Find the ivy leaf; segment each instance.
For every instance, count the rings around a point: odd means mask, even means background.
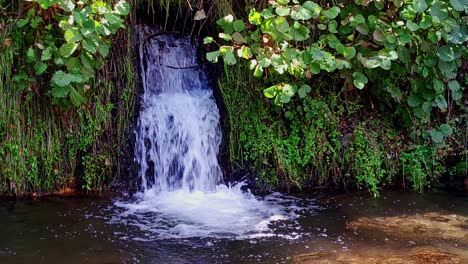
[[[212,51],[214,52],[210,52],[206,53],[206,56],[207,60],[213,63],[217,63],[218,62],[218,58],[220,54],[220,51]]]
[[[365,85],[366,84],[368,83],[368,79],[363,73],[359,72],[354,72],[353,75],[354,80],[353,83],[358,89],[363,89]]]
[[[461,44],[468,41],[468,26],[462,25],[464,26],[459,26],[455,29],[452,32],[449,37],[449,41],[455,44]]]
[[[81,94],[77,91],[76,90],[75,88],[71,87],[70,86],[69,96],[71,101],[74,106],[79,106],[85,102],[85,100]]]
[[[375,41],[380,42],[385,41],[386,39],[385,35],[383,31],[379,29],[378,29],[373,32],[373,38]]]
[[[234,32],[231,37],[232,37],[233,40],[237,43],[245,43],[247,42],[245,38],[238,32]]]
[[[59,50],[60,54],[63,58],[67,58],[71,56],[76,50],[78,46],[78,43],[66,43],[62,45]]]
[[[265,8],[267,9],[263,9],[261,12],[261,16],[262,16],[266,19],[272,18],[276,16],[272,13],[272,9],[270,8]]]
[[[306,97],[309,92],[311,91],[311,87],[309,85],[305,84],[301,86],[298,90],[298,94],[301,99]]]
[[[64,11],[69,12],[73,11],[75,9],[75,5],[74,1],[70,0],[61,0],[63,1],[58,1],[58,3],[59,7],[63,9]]]
[[[124,16],[128,15],[131,9],[129,4],[125,1],[124,0],[120,0],[115,6],[115,10],[117,14]]]
[[[335,6],[333,6],[333,7],[327,10],[321,12],[329,19],[333,19],[336,18],[339,14],[341,10],[339,7]]]
[[[289,33],[293,39],[294,40],[299,41],[303,41],[309,38],[310,31],[308,28],[296,21],[293,25],[294,26],[290,27]]]
[[[460,12],[465,11],[463,10],[468,9],[468,1],[464,0],[450,0],[450,2],[454,9]]]
[[[226,64],[229,65],[235,65],[236,63],[237,62],[233,52],[231,51],[228,52],[223,55],[223,59]]]

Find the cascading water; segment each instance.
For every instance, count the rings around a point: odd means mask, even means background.
[[[234,186],[226,186],[223,182],[222,174],[217,158],[221,137],[219,119],[220,115],[205,73],[198,67],[197,48],[190,38],[161,34],[147,26],[140,26],[140,55],[142,78],[144,89],[140,114],[136,131],[135,158],[141,167],[142,191],[136,195],[136,201],[117,201],[115,205],[125,209],[113,221],[137,226],[146,232],[147,236],[159,238],[180,237],[258,237],[274,235],[271,224],[277,221],[295,218],[293,211],[284,204],[295,204],[297,200],[276,194],[260,199],[255,198],[252,194],[241,191],[242,183]]]

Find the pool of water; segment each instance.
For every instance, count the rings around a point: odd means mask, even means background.
[[[320,251],[335,252],[371,251],[377,248],[384,251],[391,252],[419,246],[436,246],[444,250],[468,250],[468,244],[458,241],[420,237],[417,233],[406,238],[394,237],[376,232],[357,232],[346,228],[347,223],[360,217],[393,216],[433,212],[455,214],[468,217],[468,196],[464,194],[423,194],[388,192],[375,199],[365,193],[327,197],[293,197],[277,194],[269,198],[256,198],[280,205],[287,212],[294,213],[294,217],[273,219],[267,222],[269,232],[257,233],[250,235],[208,235],[204,236],[202,232],[192,236],[178,236],[173,233],[164,233],[163,229],[153,228],[150,223],[152,218],[165,221],[154,212],[142,212],[139,216],[125,215],[125,208],[118,204],[134,202],[132,197],[79,198],[49,198],[36,200],[0,201],[0,263],[163,263],[289,263],[294,255]],[[215,215],[213,220],[224,221]],[[229,234],[244,234],[233,231]]]

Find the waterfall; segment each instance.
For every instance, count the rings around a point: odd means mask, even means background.
[[[141,168],[140,173],[144,191],[151,190],[158,193],[182,189],[187,190],[213,191],[217,185],[223,182],[222,175],[217,159],[221,138],[221,131],[219,121],[219,112],[213,97],[206,74],[198,66],[197,49],[190,37],[177,37],[173,35],[158,35],[157,31],[146,26],[142,26],[140,30],[140,48],[141,74],[144,90],[136,134],[135,158]]]
[[[141,74],[144,90],[141,100],[141,109],[136,130],[135,158],[141,168],[139,174],[142,181],[142,191],[136,194],[130,201],[125,199],[116,201],[115,205],[123,210],[110,221],[135,226],[145,232],[145,239],[190,238],[194,237],[243,238],[265,237],[276,235],[272,225],[280,221],[291,220],[297,217],[293,210],[287,208],[296,208],[297,199],[285,197],[277,193],[261,198],[241,190],[243,182],[232,186],[224,183],[217,157],[221,140],[220,115],[205,73],[199,66],[196,54],[197,48],[189,37],[161,34],[147,26],[139,26]],[[294,232],[283,236],[295,237]]]

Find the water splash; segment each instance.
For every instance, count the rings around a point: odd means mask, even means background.
[[[190,38],[171,35],[161,35],[147,26],[138,27],[140,34],[140,56],[142,77],[144,88],[141,111],[136,132],[135,158],[141,167],[142,191],[135,196],[132,201],[118,201],[114,204],[120,208],[118,215],[114,216],[110,222],[136,226],[150,236],[159,239],[170,238],[211,237],[250,238],[275,236],[273,222],[290,221],[296,217],[296,199],[283,197],[276,194],[261,199],[241,190],[242,183],[232,186],[225,186],[217,157],[221,140],[220,115],[205,73],[198,66],[197,49]],[[295,238],[295,234],[283,237]]]

